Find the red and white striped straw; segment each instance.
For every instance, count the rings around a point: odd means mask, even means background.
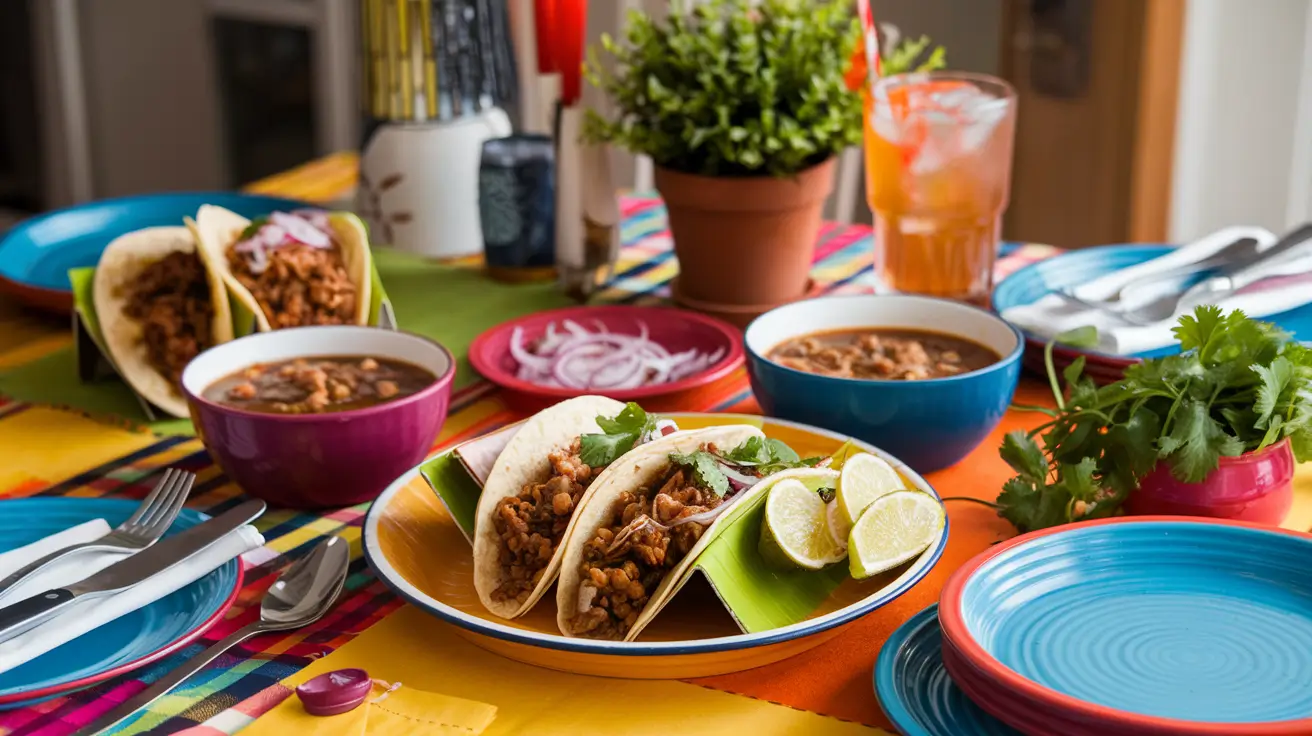
[[[868,82],[873,93],[874,84],[882,75],[881,59],[879,54],[877,30],[874,23],[871,7],[871,0],[857,0],[857,9],[863,33],[864,48],[866,57]]]

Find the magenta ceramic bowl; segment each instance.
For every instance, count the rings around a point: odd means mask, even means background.
[[[1163,462],[1141,481],[1140,487],[1128,496],[1125,506],[1127,513],[1138,515],[1179,515],[1209,517],[1275,525],[1281,524],[1293,504],[1293,480],[1296,464],[1287,439],[1258,452],[1252,452],[1236,457],[1222,457],[1217,468],[1203,482],[1194,484],[1179,481],[1172,475],[1168,466]]]
[[[251,335],[211,348],[195,358],[183,371],[182,382],[198,434],[217,464],[246,493],[282,507],[301,508],[339,507],[373,500],[397,476],[420,462],[432,446],[446,418],[456,363],[448,350],[437,343],[410,333],[355,326],[321,326],[287,329]],[[325,414],[281,415],[251,412],[209,401],[202,396],[204,389],[221,378],[255,364],[305,357],[362,355],[406,361],[425,368],[438,377],[435,383],[415,395],[369,408]]]

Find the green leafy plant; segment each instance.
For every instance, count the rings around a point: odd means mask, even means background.
[[[1168,463],[1174,476],[1185,482],[1201,482],[1218,467],[1219,459],[1263,449],[1287,438],[1298,461],[1312,460],[1312,352],[1269,323],[1253,320],[1237,310],[1225,315],[1216,306],[1201,306],[1191,315],[1182,316],[1174,332],[1183,353],[1144,361],[1128,368],[1123,379],[1100,388],[1083,373],[1084,359],[1080,357],[1063,371],[1068,394],[1059,391],[1049,343],[1045,358],[1058,409],[1023,407],[1048,414],[1052,419],[1032,431],[1015,430],[1006,436],[999,454],[1019,474],[1007,481],[996,501],[999,514],[1024,531],[1118,514],[1125,499],[1160,461]],[[1059,336],[1058,341],[1077,344],[1097,335],[1086,327],[1077,333]]]
[[[614,65],[604,65],[593,50],[585,72],[590,83],[607,93],[618,111],[613,118],[588,110],[584,138],[596,142],[612,142],[649,156],[660,166],[683,172],[711,176],[792,176],[861,141],[861,95],[849,87],[845,78],[861,35],[850,0],[707,0],[690,10],[685,2],[674,2],[668,20],[661,23],[639,13],[631,13],[624,43],[605,35],[601,46]],[[909,65],[924,52],[906,44],[894,54],[897,63]],[[942,64],[940,49],[925,64]]]

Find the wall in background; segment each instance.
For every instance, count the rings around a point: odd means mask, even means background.
[[[1002,32],[1004,17],[1004,0],[874,0],[873,7],[876,23],[889,23],[897,27],[905,37],[927,36],[948,50],[947,59],[949,68],[997,75],[1000,71]],[[873,223],[872,214],[866,204],[865,179],[861,174],[853,214],[853,221],[866,224]],[[850,157],[850,165],[860,167],[860,156]],[[831,206],[826,212],[827,216],[836,216],[836,208]]]
[[[170,0],[117,0],[111,3],[83,0],[79,2],[88,124],[92,153],[95,197],[109,197],[141,192],[214,188],[223,184],[218,138],[218,110],[208,61],[210,33],[201,3]]]
[[[1229,0],[1190,0],[1186,10],[1174,168],[1170,233],[1173,240],[1186,241],[1231,224],[1255,224],[1279,231],[1312,215],[1312,58],[1312,0],[1262,0],[1258,3]]]

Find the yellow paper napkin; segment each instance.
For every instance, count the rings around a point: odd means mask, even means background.
[[[497,710],[495,706],[408,687],[401,683],[391,690],[377,684],[368,701],[351,711],[333,716],[315,716],[307,713],[295,694],[289,697],[241,733],[244,735],[278,731],[304,736],[405,736],[416,733],[433,734],[437,736],[480,736],[495,719]]]
[[[607,679],[557,672],[515,662],[484,651],[460,638],[451,626],[407,605],[376,624],[332,654],[317,661],[281,683],[290,688],[326,672],[347,668],[363,668],[373,677],[404,684],[380,705],[386,706],[409,689],[488,703],[496,707],[496,718],[484,733],[488,736],[518,734],[573,736],[622,733],[628,736],[706,736],[722,734],[840,736],[887,734],[882,730],[677,681]],[[312,732],[300,730],[312,724],[294,696],[241,732],[241,736],[284,736]],[[401,708],[408,702],[400,698],[389,714],[404,719],[411,711]],[[337,736],[360,734],[344,721],[339,730],[320,732]],[[366,725],[374,721],[371,709]]]

